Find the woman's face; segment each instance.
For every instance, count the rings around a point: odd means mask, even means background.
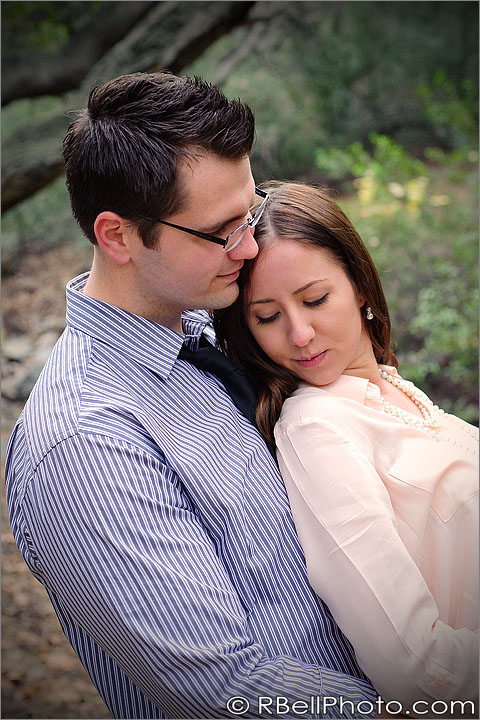
[[[313,385],[322,386],[334,381],[342,374],[365,376],[365,371],[375,360],[370,339],[364,327],[360,310],[365,301],[356,291],[342,266],[328,250],[291,241],[278,241],[261,252],[253,270],[247,298],[247,323],[256,341],[272,360],[291,371],[294,375]]]

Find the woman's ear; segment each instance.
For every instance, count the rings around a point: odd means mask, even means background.
[[[134,245],[141,241],[131,224],[119,215],[110,211],[103,211],[97,217],[94,224],[94,232],[100,249],[115,263],[119,265],[124,265],[129,262],[134,251]]]
[[[366,302],[364,297],[363,294],[359,293],[357,293],[357,303],[359,308],[363,307],[363,306],[365,303]]]

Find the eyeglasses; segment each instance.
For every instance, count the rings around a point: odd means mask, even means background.
[[[229,233],[225,239],[220,238],[213,235],[174,224],[158,218],[140,215],[144,219],[163,224],[212,242],[222,245],[224,252],[228,252],[234,249],[241,241],[247,228],[255,227],[262,215],[269,198],[268,193],[256,187],[254,193],[263,199],[260,205],[256,208],[251,217],[230,233]]]

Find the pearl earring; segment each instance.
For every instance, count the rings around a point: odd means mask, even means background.
[[[373,313],[370,307],[371,306],[367,306],[366,311],[366,316],[367,320],[372,320],[374,317]]]

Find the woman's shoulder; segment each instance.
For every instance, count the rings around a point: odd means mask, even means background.
[[[328,402],[338,396],[329,390],[327,386],[321,387],[312,385],[302,382],[300,382],[297,388],[285,401],[284,406],[293,407],[301,407],[319,403]]]
[[[279,421],[282,424],[320,422],[330,425],[340,423],[348,416],[353,415],[359,411],[363,405],[368,381],[365,381],[365,388],[361,389],[357,397],[352,397],[351,393],[344,395],[338,393],[338,388],[333,389],[328,386],[321,387],[300,383],[296,391],[284,401]]]

